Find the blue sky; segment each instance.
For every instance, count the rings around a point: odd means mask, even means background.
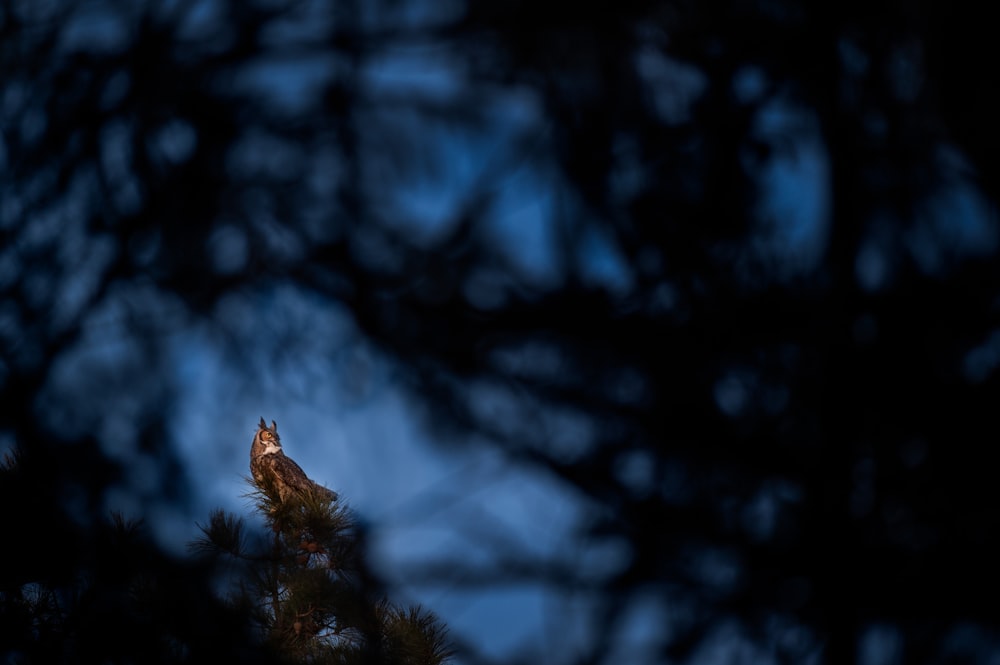
[[[277,421],[286,450],[317,481],[337,490],[375,530],[379,565],[405,598],[436,610],[456,635],[499,659],[528,650],[570,657],[593,636],[590,599],[531,584],[485,590],[456,579],[421,586],[405,573],[409,567],[447,555],[487,563],[510,547],[544,560],[573,557],[573,564],[599,575],[622,560],[613,543],[603,550],[566,552],[592,508],[570,488],[536,470],[515,466],[481,440],[439,442],[412,396],[403,392],[392,364],[366,343],[344,311],[280,286],[268,294],[234,294],[219,305],[212,326],[174,315],[170,303],[146,304],[163,325],[168,355],[161,360],[179,399],[170,434],[186,467],[194,493],[190,510],[144,502],[155,461],[125,448],[106,451],[131,469],[127,485],[109,494],[107,507],[145,514],[166,547],[180,551],[213,507],[247,515],[248,448],[259,417]],[[440,44],[417,40],[373,55],[361,72],[364,101],[373,112],[363,140],[369,174],[381,189],[369,203],[383,221],[428,245],[460,218],[464,206],[485,206],[483,235],[517,278],[546,289],[559,283],[555,243],[573,203],[545,153],[546,130],[541,100],[525,87],[470,89],[467,68]],[[745,164],[759,188],[759,228],[748,259],[771,265],[780,281],[813,271],[822,259],[832,222],[829,156],[815,114],[779,91],[761,107],[751,131],[755,140],[772,148],[769,160]],[[891,217],[877,221],[856,259],[855,272],[861,286],[874,292],[890,282],[899,251],[909,252],[926,271],[944,270],[955,255],[993,252],[999,240],[995,210],[977,192],[961,154],[943,145],[940,160],[952,186],[933,195],[921,221],[900,240]],[[698,71],[650,46],[635,58],[664,124],[687,122],[693,104],[709,85],[730,85],[738,98],[752,104],[771,87],[761,71],[745,68],[731,82],[707,81]],[[289,119],[305,112],[341,65],[327,55],[303,56],[291,53],[243,70],[231,83]],[[290,145],[263,132],[244,136],[230,160],[231,176],[301,170],[313,179],[310,204],[322,207],[339,165],[321,146]],[[109,306],[90,318],[83,348],[58,369],[56,378],[97,370],[112,380],[119,367],[136,372],[113,297]],[[590,227],[578,238],[583,275],[614,293],[627,292],[633,274],[610,236]],[[671,618],[662,595],[638,596],[627,609],[621,662],[643,663],[643,647]],[[128,24],[105,10],[70,23],[64,47],[114,51],[127,39]],[[111,179],[120,179],[116,203],[126,210],[130,204],[127,129],[112,123],[103,133],[103,165]],[[699,657],[701,662],[768,662],[768,655],[750,647],[736,626],[722,625]],[[238,224],[221,225],[211,243],[218,271],[235,273],[245,267],[249,239]],[[164,155],[173,161],[187,158],[200,138],[183,119],[173,119],[156,136]],[[715,398],[722,412],[735,413],[747,406],[753,380],[735,373],[719,379]],[[464,102],[469,94],[481,95],[482,116],[467,124],[413,111],[406,103],[417,101],[437,109]],[[322,26],[322,4],[305,2],[303,17],[271,31],[272,40],[307,40]],[[103,440],[121,442],[138,405],[124,396],[101,419]],[[967,373],[974,380],[1000,365],[1000,342],[994,335],[969,353]],[[876,626],[861,646],[865,663],[892,661],[893,631]],[[213,2],[201,1],[182,31],[189,37],[213,33]],[[401,25],[437,20],[427,2],[397,3]],[[497,295],[487,277],[461,286],[475,304],[488,306]],[[263,206],[250,211],[280,247],[281,220]],[[616,181],[625,196],[644,174],[625,160]],[[773,515],[767,496],[747,514],[764,530]],[[88,426],[50,398],[52,412],[69,429]],[[297,329],[315,332],[305,344],[286,349],[281,339]],[[246,342],[261,331],[253,358],[242,355],[227,334]],[[401,164],[379,146],[404,147],[401,153],[422,156],[415,164]],[[533,136],[542,156],[521,161],[522,141]],[[35,219],[35,234],[52,233],[61,217]],[[638,457],[626,472],[641,480],[645,461]],[[64,296],[70,305],[86,284],[79,279]],[[121,298],[143,300],[141,285]],[[25,113],[25,132],[39,132]],[[79,260],[101,262],[100,250]],[[156,390],[133,398],[157,400]],[[670,284],[663,284],[663,300],[670,301]]]

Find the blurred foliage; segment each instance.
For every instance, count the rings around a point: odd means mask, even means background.
[[[209,593],[210,570],[200,564],[177,561],[164,555],[149,538],[143,525],[116,514],[83,530],[71,521],[48,494],[59,486],[39,483],[40,476],[26,456],[10,456],[0,470],[0,497],[12,510],[5,531],[5,563],[0,581],[0,619],[4,627],[0,643],[5,663],[103,663],[209,663],[232,658],[249,663],[271,662],[250,631],[245,616],[224,606]],[[94,469],[97,465],[93,460],[81,468]]]
[[[997,60],[986,6],[968,3],[622,2],[614,4],[554,2],[286,2],[221,0],[42,2],[3,0],[0,14],[0,444],[21,453],[17,484],[3,483],[5,503],[20,502],[4,542],[25,543],[58,532],[58,547],[23,547],[2,581],[3,612],[10,617],[33,583],[60,584],[96,569],[108,490],[123,492],[142,506],[183,498],[180,469],[164,434],[178,390],[170,336],[197,322],[246,352],[334,338],[330,325],[299,325],[290,298],[349,313],[362,333],[396,361],[442,435],[472,433],[573,486],[595,506],[593,522],[575,546],[616,543],[625,554],[598,571],[506,553],[503,566],[477,570],[457,560],[433,569],[456,581],[489,584],[527,578],[594,599],[596,623],[582,661],[609,662],[626,639],[631,607],[651,594],[666,626],[630,662],[696,660],[721,642],[749,644],[763,660],[872,663],[890,642],[902,662],[985,662],[998,645],[994,565],[1000,549],[990,450],[998,368],[998,81],[987,63]],[[146,569],[176,565],[149,554]]]

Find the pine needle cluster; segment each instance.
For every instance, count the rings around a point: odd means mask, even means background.
[[[246,478],[252,489],[247,496],[266,527],[259,533],[251,532],[242,518],[218,509],[212,512],[206,525],[199,525],[203,535],[190,544],[192,551],[204,558],[212,559],[229,573],[223,592],[228,602],[252,614],[262,640],[280,660],[295,663],[378,663],[406,665],[441,665],[452,655],[445,628],[433,614],[419,607],[403,608],[391,604],[372,584],[364,566],[361,543],[362,537],[355,517],[342,500],[332,500],[323,492],[310,492],[282,501],[275,485]]]

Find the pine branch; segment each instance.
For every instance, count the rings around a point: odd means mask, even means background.
[[[246,551],[243,520],[235,515],[226,512],[220,509],[215,509],[211,514],[207,525],[197,525],[203,535],[188,544],[189,550],[198,555],[209,557],[215,557],[226,554],[236,558],[246,558]]]
[[[135,536],[142,525],[142,520],[138,520],[127,518],[119,511],[111,511],[112,524],[115,532],[121,536],[126,537],[130,537]]]
[[[389,661],[417,665],[440,665],[449,659],[455,652],[451,646],[447,636],[447,630],[433,613],[418,606],[405,609],[392,606],[387,613],[384,630],[387,654]]]
[[[5,452],[2,459],[0,462],[0,472],[13,472],[17,470],[20,465],[24,455],[18,447],[12,449]]]
[[[360,536],[356,519],[348,506],[320,489],[282,496],[273,481],[246,479],[250,489],[245,495],[263,518],[271,537],[252,541],[248,548],[243,519],[220,510],[213,511],[206,525],[197,525],[203,535],[188,546],[194,552],[211,558],[226,555],[242,560],[246,565],[238,571],[242,578],[233,602],[248,607],[267,645],[293,662],[324,663],[381,662],[411,665],[440,665],[452,655],[444,630],[434,615],[418,607],[405,610],[391,605],[387,599],[375,599],[361,580],[364,576],[360,558]]]

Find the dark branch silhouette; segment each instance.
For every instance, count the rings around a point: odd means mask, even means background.
[[[0,445],[19,454],[0,485],[4,505],[13,506],[0,597],[4,655],[18,660],[122,658],[145,642],[102,640],[103,628],[128,636],[122,616],[161,622],[180,659],[246,660],[240,638],[226,638],[204,653],[195,646],[208,623],[240,636],[227,610],[202,599],[197,573],[146,546],[127,558],[136,577],[188,574],[183,604],[216,613],[193,632],[157,611],[144,615],[120,597],[64,610],[64,616],[102,618],[70,627],[36,623],[82,577],[109,574],[101,539],[114,532],[104,516],[109,490],[127,491],[141,507],[184,499],[183,472],[166,430],[179,391],[167,351],[173,333],[205,325],[248,360],[260,349],[314,344],[325,330],[265,323],[260,303],[284,304],[292,293],[317,311],[347,311],[365,338],[394,362],[442,440],[484,440],[578,491],[594,508],[588,529],[566,548],[618,544],[624,555],[597,575],[505,551],[491,571],[442,559],[422,572],[490,587],[514,579],[588,591],[601,629],[580,662],[611,662],[630,606],[651,593],[672,617],[650,647],[649,660],[683,663],[731,629],[776,662],[853,662],[871,640],[894,645],[901,663],[984,662],[997,648],[1000,535],[990,464],[998,383],[998,81],[989,68],[997,50],[984,9],[969,3],[808,7],[786,2],[718,2],[536,3],[115,2],[0,3]]]

